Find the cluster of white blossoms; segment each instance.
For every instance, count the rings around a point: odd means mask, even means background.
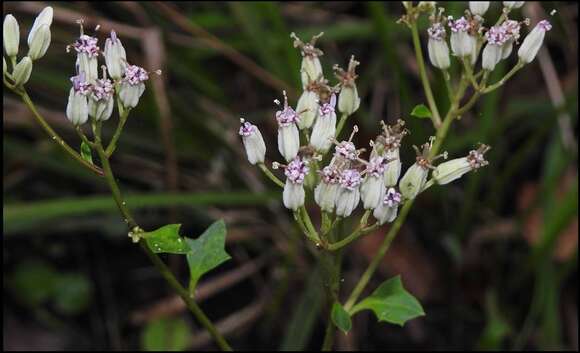
[[[128,63],[126,57],[126,52],[114,29],[110,33],[110,37],[105,40],[104,52],[98,45],[98,38],[85,34],[81,20],[80,25],[80,37],[72,44],[66,47],[67,52],[73,50],[77,54],[75,65],[76,75],[71,78],[72,85],[66,109],[66,116],[73,124],[78,126],[87,122],[90,117],[98,121],[105,121],[109,119],[112,113],[116,96],[124,109],[131,109],[137,106],[139,100],[145,89],[145,83],[149,78],[149,72],[139,66]],[[104,57],[105,65],[101,66],[101,74],[99,78],[99,57]]]
[[[430,156],[434,137],[420,149],[414,146],[417,152],[416,160],[401,177],[402,165],[399,152],[403,138],[408,132],[402,119],[389,126],[381,121],[383,131],[369,143],[371,150],[367,159],[360,158],[366,148],[357,149],[352,139],[358,130],[356,124],[348,140],[338,140],[336,109],[344,116],[349,116],[359,108],[360,102],[355,82],[355,67],[360,64],[352,57],[346,71],[334,65],[338,84],[332,88],[324,78],[319,57],[324,53],[313,45],[320,36],[315,36],[310,43],[305,44],[292,34],[296,47],[300,47],[303,57],[301,75],[304,90],[294,109],[289,103],[287,95],[283,93],[284,102],[274,101],[280,108],[274,115],[278,125],[278,151],[288,164],[273,162],[272,169],[284,169],[285,182],[278,182],[283,188],[283,202],[286,208],[296,211],[305,204],[307,189],[313,193],[314,200],[323,212],[344,218],[350,216],[359,205],[373,214],[379,224],[392,221],[396,218],[399,206],[407,200],[413,199],[427,187],[428,178],[431,170],[431,183],[446,184],[459,178],[466,173],[486,165],[484,154],[490,147],[484,145],[470,152],[468,156],[448,161],[434,167],[433,161],[448,155]],[[258,127],[241,118],[241,126],[239,130],[249,162],[254,165],[259,165],[268,173],[265,163],[266,145]]]
[[[36,18],[30,31],[27,39],[27,43],[29,48],[27,55],[19,60],[17,58],[19,50],[20,38],[20,27],[13,15],[7,13],[3,23],[3,44],[6,56],[8,56],[13,70],[9,73],[7,62],[3,55],[3,75],[9,78],[15,87],[19,87],[27,83],[31,75],[33,65],[33,61],[40,59],[44,56],[51,42],[51,33],[50,28],[53,18],[53,11],[52,7],[45,7]]]
[[[433,66],[443,70],[449,69],[450,63],[450,51],[446,39],[448,34],[446,26],[449,30],[449,41],[452,55],[462,59],[468,59],[472,66],[476,64],[480,49],[485,45],[482,52],[482,60],[481,65],[484,70],[492,71],[499,62],[509,57],[515,44],[519,42],[521,25],[529,25],[529,19],[519,22],[508,17],[511,10],[522,7],[525,2],[513,2],[503,1],[503,7],[502,16],[493,27],[484,27],[485,20],[484,16],[490,6],[491,1],[469,1],[469,9],[465,11],[465,15],[457,19],[443,16],[444,9],[432,7],[433,13],[430,18],[432,24],[427,31],[429,36],[428,47],[429,58]],[[551,29],[551,24],[546,20],[539,21],[532,31],[525,37],[518,50],[518,57],[522,64],[530,63],[536,56],[543,42],[545,33]]]

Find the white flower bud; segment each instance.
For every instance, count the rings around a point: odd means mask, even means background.
[[[428,173],[428,168],[422,166],[415,162],[406,172],[399,182],[399,188],[403,196],[407,199],[414,199],[419,193],[422,189],[426,181]]]
[[[519,39],[520,33],[521,23],[517,21],[513,20],[506,20],[501,26],[505,32],[507,39],[502,45],[502,60],[507,58],[511,54],[513,47],[515,41]]]
[[[512,9],[516,8],[515,9],[522,7],[525,3],[525,1],[503,1],[503,5],[508,8]]]
[[[384,158],[380,157],[376,157],[371,159],[367,165],[366,172],[367,175],[361,185],[360,192],[361,190],[361,198],[363,202],[363,207],[366,209],[375,209],[383,198],[385,189],[384,182],[384,175],[385,169]]]
[[[247,157],[249,161],[252,165],[259,163],[264,163],[265,157],[266,148],[265,143],[261,134],[258,128],[254,125],[241,119],[242,124],[239,131],[239,135],[242,136],[242,140],[245,148]]]
[[[336,215],[342,217],[348,217],[357,206],[360,200],[360,196],[359,187],[361,183],[361,177],[359,172],[354,169],[346,169],[340,175],[340,186],[336,201]]]
[[[385,165],[384,182],[385,186],[390,187],[396,185],[399,179],[401,171],[402,164],[400,160],[399,153],[399,147],[391,150],[387,150],[384,156],[388,160],[392,160]]]
[[[51,42],[51,32],[49,26],[43,23],[37,30],[32,38],[29,48],[28,56],[33,60],[37,60],[44,56]]]
[[[285,169],[286,181],[283,192],[283,202],[286,208],[296,211],[300,207],[304,205],[305,194],[303,186],[304,180],[309,171],[309,169],[306,162],[297,157],[288,164]]]
[[[109,74],[115,81],[119,80],[123,76],[126,64],[126,53],[124,48],[120,40],[117,36],[115,31],[113,30],[110,37],[106,39],[104,52],[104,56],[107,68]]]
[[[490,5],[490,1],[469,1],[469,7],[472,14],[475,15],[483,16],[487,11],[488,10]]]
[[[12,73],[15,86],[19,86],[23,85],[28,82],[31,75],[32,67],[32,61],[27,55],[14,67],[13,74]]]
[[[79,72],[85,72],[87,82],[92,84],[98,77],[98,61],[96,56],[90,56],[86,53],[79,53],[77,57],[76,64],[78,67]]]
[[[449,49],[445,40],[436,40],[432,38],[429,38],[428,43],[428,52],[430,60],[433,66],[444,70],[450,67]]]
[[[503,50],[502,46],[490,44],[487,44],[483,50],[482,59],[482,68],[486,70],[491,71],[495,68],[496,64],[501,60],[502,56]]]
[[[318,113],[318,117],[315,122],[312,131],[310,143],[318,152],[326,152],[330,147],[336,131],[336,121],[337,119],[335,111],[336,101],[336,95],[332,94],[329,102],[321,105]]]
[[[511,53],[513,49],[514,39],[510,39],[504,43],[501,47],[502,48],[501,57],[502,60],[506,59]]]
[[[291,124],[287,126],[280,126],[278,130],[278,147],[280,154],[284,157],[286,161],[290,161],[296,157],[300,147],[299,134],[298,128],[295,124]]]
[[[3,24],[3,42],[5,51],[7,56],[12,57],[16,56],[18,54],[19,42],[20,38],[19,27],[17,20],[9,13],[5,18]]]
[[[301,65],[301,78],[304,91],[312,81],[317,81],[323,77],[322,66],[318,57],[323,55],[323,51],[315,47],[316,40],[321,37],[323,33],[313,36],[309,43],[304,43],[293,33],[289,36],[294,39],[294,47],[300,48],[303,59]]]
[[[66,115],[68,120],[75,125],[80,125],[85,123],[88,119],[88,106],[87,95],[89,95],[91,90],[91,85],[86,81],[84,72],[80,72],[77,76],[71,78],[73,85],[70,91],[66,111]]]
[[[377,207],[373,210],[373,215],[380,225],[382,225],[387,222],[392,222],[396,218],[399,206],[401,202],[401,193],[396,192],[395,188],[389,187],[381,201]]]
[[[471,27],[470,23],[463,17],[455,21],[450,21],[449,25],[452,33],[450,38],[451,48],[455,56],[462,57],[470,56],[473,63],[476,59],[474,54],[476,51],[476,44],[477,42],[475,37],[469,34]]]
[[[438,184],[443,185],[458,179],[468,172],[478,169],[488,164],[488,162],[484,159],[484,155],[491,147],[482,144],[478,149],[470,151],[468,157],[458,158],[442,163],[436,167],[432,174],[432,176]]]
[[[35,19],[33,26],[30,31],[28,37],[27,42],[30,48],[32,43],[35,33],[39,30],[41,26],[46,25],[49,27],[51,26],[53,18],[53,8],[49,6],[43,9]]]
[[[518,51],[518,56],[523,63],[529,63],[534,60],[541,46],[542,46],[545,35],[545,32],[551,30],[552,26],[547,20],[541,20],[534,28],[526,37],[523,42]]]
[[[307,129],[311,127],[318,113],[318,96],[315,91],[305,90],[300,97],[297,104],[296,111],[299,113],[300,117],[299,121],[297,122],[299,129]]]

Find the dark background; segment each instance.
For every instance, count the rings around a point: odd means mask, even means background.
[[[149,70],[163,69],[163,75],[150,80],[140,104],[131,114],[111,164],[140,225],[151,230],[168,223],[182,223],[182,234],[195,237],[217,218],[224,218],[228,227],[227,250],[234,258],[201,279],[197,300],[237,349],[318,349],[322,341],[326,311],[317,262],[281,202],[281,192],[247,162],[237,130],[241,116],[259,125],[268,147],[267,159],[278,160],[273,101],[287,88],[294,106],[300,87],[300,56],[288,34],[293,31],[305,41],[322,30],[323,67],[332,84],[331,68],[336,62],[345,68],[352,53],[360,61],[358,85],[363,104],[346,129],[356,122],[362,130],[354,139],[361,147],[378,132],[378,121],[405,118],[412,133],[406,140],[401,155],[405,166],[413,162],[412,144],[421,144],[434,132],[429,121],[408,117],[414,105],[425,103],[408,28],[395,22],[404,11],[400,3],[326,2],[251,3],[49,2],[55,11],[50,49],[35,65],[27,90],[48,121],[73,147],[81,144],[64,114],[75,58],[64,50],[78,35],[77,19],[84,18],[89,35],[98,22],[100,45],[113,27],[127,49],[128,60]],[[514,17],[549,18],[554,28],[547,33],[543,52],[499,90],[484,97],[453,126],[444,146],[451,156],[465,155],[478,141],[491,145],[488,166],[444,187],[434,187],[422,195],[366,290],[372,290],[387,278],[400,274],[407,289],[421,301],[427,315],[400,327],[378,322],[368,310],[356,315],[349,335],[338,334],[336,349],[578,349],[577,283],[578,227],[577,123],[578,111],[578,5],[565,2],[528,2]],[[3,349],[216,349],[141,251],[131,241],[104,182],[79,167],[46,137],[18,97],[8,91],[3,94],[4,288]],[[388,225],[359,241],[346,252],[342,298],[346,298],[382,240]],[[2,11],[14,14],[20,23],[22,55],[34,16],[47,4],[31,2],[4,2]],[[446,111],[445,87],[440,73],[428,65],[436,98]],[[185,284],[188,275],[183,257],[165,257]],[[516,55],[497,66],[491,81],[497,80],[515,64]],[[468,2],[442,3],[451,15],[460,15]],[[502,6],[494,2],[485,17],[494,23]],[[117,120],[116,112],[104,128],[104,136],[110,136]],[[426,22],[420,22],[424,48]]]

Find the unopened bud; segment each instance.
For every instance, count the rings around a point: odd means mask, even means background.
[[[488,146],[482,145],[476,150],[472,150],[467,157],[459,158],[444,162],[437,166],[432,175],[436,182],[441,185],[446,184],[458,179],[467,173],[473,170],[476,170],[488,164],[483,155],[491,148]]]
[[[386,160],[390,160],[390,162],[386,164],[385,168],[384,177],[384,182],[385,186],[390,187],[395,186],[399,179],[401,171],[402,164],[400,160],[399,151],[399,147],[391,150],[387,150],[384,156]]]
[[[446,34],[444,27],[441,23],[434,23],[428,30],[429,37],[428,44],[428,54],[432,65],[440,69],[445,69],[449,68],[450,64],[449,52],[449,48],[445,40]]]
[[[34,34],[29,45],[29,49],[28,56],[33,60],[37,60],[44,56],[51,42],[51,33],[50,28],[47,24],[42,24]]]
[[[18,53],[19,43],[20,37],[19,30],[19,26],[17,20],[9,13],[5,18],[3,24],[3,41],[4,47],[6,54],[10,57],[15,57]]]
[[[362,179],[359,172],[354,169],[346,169],[340,175],[340,186],[336,201],[336,215],[342,217],[349,217],[360,201],[360,193],[359,189]]]
[[[296,111],[299,113],[300,117],[299,121],[297,122],[299,129],[307,129],[311,127],[318,113],[318,96],[315,91],[305,90],[300,97],[297,104]]]
[[[355,81],[358,76],[355,71],[357,67],[360,63],[354,59],[354,56],[351,56],[347,71],[345,71],[337,66],[335,65],[336,75],[341,81],[341,85],[342,87],[339,95],[338,104],[338,109],[341,113],[351,115],[358,110],[360,103],[360,99]]]
[[[399,183],[399,188],[403,196],[407,199],[414,199],[419,193],[422,189],[426,181],[428,173],[428,168],[422,166],[415,162],[411,167],[409,167],[404,175],[401,179]]]
[[[310,140],[310,144],[319,152],[326,152],[330,147],[336,131],[336,121],[337,119],[335,111],[336,101],[336,95],[332,94],[329,102],[321,105],[319,109],[318,116],[314,124]]]
[[[32,61],[27,55],[14,67],[13,74],[13,78],[15,86],[19,86],[23,85],[28,82],[31,75],[32,67]]]
[[[384,158],[380,157],[375,157],[370,160],[366,169],[366,176],[361,185],[360,192],[361,190],[361,198],[363,202],[363,207],[366,209],[375,209],[383,198],[385,189],[384,182],[384,175],[385,169]]]
[[[126,53],[124,48],[120,40],[117,36],[115,31],[111,31],[111,35],[110,38],[107,38],[105,44],[104,55],[106,64],[109,74],[115,81],[119,80],[123,76],[126,64]]]
[[[53,8],[49,6],[43,9],[35,19],[34,23],[29,33],[27,42],[30,48],[32,46],[32,42],[35,36],[35,33],[39,30],[41,26],[46,25],[50,28],[53,18]]]
[[[483,16],[487,11],[488,10],[490,5],[490,1],[469,1],[469,7],[472,14],[475,15]]]

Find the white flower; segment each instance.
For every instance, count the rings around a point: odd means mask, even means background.
[[[97,121],[105,121],[109,119],[112,113],[114,105],[114,98],[113,100],[114,90],[113,85],[111,81],[105,77],[102,79],[96,80],[94,85],[92,87],[92,91],[89,100],[89,116],[93,117]]]
[[[123,78],[119,87],[119,97],[122,103],[125,108],[133,108],[137,106],[139,100],[145,89],[145,85],[144,82],[149,79],[148,73],[141,67],[134,65],[127,65],[124,78]]]
[[[428,54],[432,65],[440,69],[445,69],[449,68],[450,64],[449,53],[449,49],[445,39],[446,31],[441,23],[434,23],[428,30],[429,37],[428,44]]]
[[[334,137],[336,130],[336,115],[335,111],[336,101],[336,95],[332,94],[329,102],[321,105],[319,110],[318,117],[315,121],[310,140],[310,144],[319,152],[324,152],[328,150],[332,143],[332,138]]]
[[[331,166],[327,166],[320,172],[321,176],[321,180],[318,186],[315,188],[314,193],[315,202],[319,205],[322,211],[331,212],[334,210],[336,199],[338,194],[339,186],[339,173],[336,169]]]
[[[534,28],[526,37],[523,42],[518,51],[518,55],[521,61],[525,63],[529,63],[534,60],[541,46],[542,46],[545,35],[545,32],[551,30],[552,26],[547,20],[541,20]]]
[[[33,26],[30,31],[27,42],[30,48],[32,42],[35,35],[35,32],[39,30],[42,25],[47,25],[49,28],[52,23],[53,17],[53,10],[50,6],[43,9],[35,19]]]
[[[346,169],[340,175],[340,186],[336,202],[336,215],[342,217],[348,217],[356,207],[360,200],[360,196],[359,187],[361,183],[361,177],[359,172],[354,169]]]
[[[287,165],[285,169],[286,181],[283,192],[283,202],[286,208],[291,209],[295,211],[304,204],[305,193],[303,186],[304,180],[309,171],[309,169],[306,162],[297,157]]]
[[[7,14],[5,18],[3,24],[3,42],[5,51],[7,56],[12,57],[16,56],[18,53],[20,36],[19,27],[17,20],[11,14]]]
[[[242,124],[239,130],[239,134],[242,138],[248,160],[252,165],[259,163],[264,163],[265,157],[266,148],[265,143],[261,134],[256,125],[254,125],[241,119]]]
[[[392,222],[396,218],[397,214],[398,208],[401,202],[401,194],[396,191],[394,187],[389,187],[381,201],[377,207],[373,210],[373,215],[380,225],[381,225],[387,222]]]
[[[44,56],[51,42],[51,34],[49,26],[43,23],[34,34],[30,43],[29,48],[28,56],[33,60],[37,60]]]
[[[384,182],[384,175],[385,169],[384,158],[380,157],[370,159],[366,169],[366,176],[361,185],[360,192],[361,190],[361,198],[363,202],[363,207],[366,209],[372,209],[376,208],[383,197],[385,189]]]
[[[514,8],[518,8],[522,7],[525,3],[525,1],[503,1],[503,5],[508,8],[512,9]]]
[[[126,65],[126,53],[124,48],[120,40],[117,36],[115,31],[112,30],[109,38],[106,39],[104,52],[104,56],[107,68],[109,74],[115,81],[119,80],[123,76]]]
[[[399,152],[399,148],[393,148],[395,149],[387,150],[384,156],[386,160],[392,160],[385,165],[384,179],[384,184],[388,187],[396,185],[399,179],[401,171],[402,164],[400,160]]]
[[[303,92],[298,101],[296,109],[300,116],[300,118],[297,123],[300,129],[307,129],[311,127],[318,113],[318,96],[316,92],[307,89]]]
[[[85,75],[83,71],[76,76],[71,78],[73,85],[70,91],[66,111],[66,115],[69,121],[75,125],[80,125],[85,123],[88,119],[88,106],[87,95],[90,93],[91,85],[85,81]]]
[[[419,193],[422,189],[426,181],[428,173],[428,168],[422,166],[415,162],[411,167],[409,167],[404,175],[401,179],[399,183],[399,188],[403,196],[407,199],[414,199]]]
[[[275,115],[279,126],[278,131],[278,149],[281,154],[287,161],[291,161],[296,157],[300,147],[299,132],[296,124],[300,121],[300,117],[293,108],[288,105],[287,94],[284,90],[284,105],[282,110],[277,111]],[[276,101],[274,102],[278,103],[280,102]]]
[[[335,74],[341,82],[341,89],[338,101],[338,110],[344,114],[351,115],[358,110],[360,103],[360,99],[355,81],[358,76],[355,72],[356,67],[360,64],[352,55],[346,72],[337,65],[334,66]]]
[[[482,144],[478,149],[470,151],[468,157],[458,158],[442,163],[436,167],[432,174],[433,177],[438,184],[443,185],[458,179],[466,173],[481,168],[489,163],[484,159],[484,155],[491,147]]]
[[[476,59],[474,54],[476,51],[476,38],[469,33],[471,26],[464,16],[459,19],[454,21],[452,20],[449,21],[449,25],[451,30],[451,36],[450,38],[451,48],[454,54],[459,57],[465,57],[470,56],[473,63]]]
[[[306,89],[309,84],[314,81],[317,81],[323,77],[322,66],[319,57],[323,55],[323,51],[315,47],[316,40],[321,37],[323,33],[312,37],[311,41],[308,43],[303,42],[293,33],[289,36],[294,39],[294,47],[300,48],[303,59],[301,65],[301,77],[303,89]]]
[[[482,58],[482,66],[484,70],[492,71],[500,60],[504,54],[504,46],[511,37],[504,26],[493,26],[486,32],[485,37],[487,40],[487,44],[483,51]]]
[[[469,1],[469,5],[471,13],[475,15],[483,16],[487,11],[490,5],[490,1]]]

